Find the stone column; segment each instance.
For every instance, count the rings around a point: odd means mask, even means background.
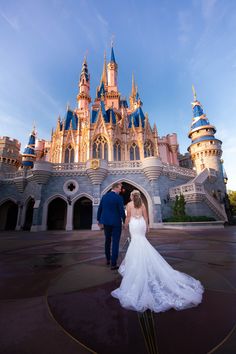
[[[93,213],[92,230],[98,230],[97,220],[96,215],[97,217],[97,211],[100,201],[101,195],[101,184],[102,182],[105,178],[108,172],[108,164],[106,160],[95,159],[91,159],[86,162],[86,172],[93,186]]]
[[[18,204],[18,208],[17,221],[15,229],[17,231],[21,230],[22,226],[23,226],[22,223],[23,222],[22,217],[22,212],[23,206],[21,202],[16,203]]]
[[[153,207],[153,224],[149,226],[154,228],[161,227],[162,220],[161,203],[158,179],[162,172],[163,166],[161,160],[157,157],[148,157],[142,160],[143,167],[143,170],[145,174],[150,182],[152,195]]]
[[[67,207],[67,218],[66,227],[66,231],[71,231],[73,228],[73,211],[71,203],[72,202],[68,202]]]

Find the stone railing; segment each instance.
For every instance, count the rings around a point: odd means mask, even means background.
[[[223,205],[220,204],[218,200],[217,200],[213,197],[207,192],[202,184],[192,183],[188,183],[177,187],[170,188],[169,191],[170,198],[173,200],[176,196],[181,194],[184,195],[186,201],[189,202],[193,202],[197,200],[205,200],[206,204],[210,207],[219,218],[224,221],[227,221],[227,216]]]
[[[170,197],[174,199],[176,195],[181,195],[179,194],[187,195],[197,193],[205,194],[205,191],[203,186],[198,184],[192,183],[188,183],[186,184],[171,188],[169,190]]]
[[[136,161],[118,161],[108,162],[108,169],[138,169],[142,168],[142,162],[138,160],[134,160]]]
[[[85,163],[77,162],[75,163],[56,163],[52,164],[53,166],[53,171],[66,171],[70,170],[85,171],[86,167],[86,165]]]
[[[4,179],[12,179],[22,177],[28,178],[26,177],[32,176],[32,170],[22,170],[24,169],[20,170],[14,173],[5,173],[4,175]]]
[[[171,165],[166,163],[163,163],[163,172],[169,173],[167,172],[175,173],[180,175],[184,175],[185,176],[194,178],[196,176],[196,172],[193,170],[186,168],[175,165]]]

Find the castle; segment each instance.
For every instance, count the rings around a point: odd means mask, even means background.
[[[42,231],[50,229],[58,230],[97,229],[96,216],[98,206],[102,195],[111,189],[113,183],[120,180],[123,184],[122,195],[126,204],[133,189],[139,189],[149,214],[150,227],[155,228],[162,226],[162,220],[172,215],[172,203],[176,195],[184,194],[186,204],[186,210],[189,215],[207,215],[223,221],[227,220],[223,202],[226,191],[221,155],[222,156],[221,141],[215,138],[216,128],[210,124],[194,91],[193,117],[189,135],[191,142],[188,153],[183,156],[179,152],[176,134],[169,134],[164,137],[159,137],[156,125],[151,126],[148,115],[143,113],[142,102],[133,76],[129,105],[118,89],[118,67],[112,45],[110,60],[107,64],[105,55],[101,78],[94,101],[91,106],[90,85],[90,77],[86,57],[83,61],[77,98],[77,106],[74,110],[68,107],[64,119],[58,118],[56,128],[52,132],[50,141],[36,139],[35,128],[30,135],[28,144],[21,155],[20,144],[17,140],[6,137],[0,137],[0,230],[21,230]]]

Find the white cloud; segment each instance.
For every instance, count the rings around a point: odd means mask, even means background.
[[[202,0],[201,6],[202,14],[205,19],[209,19],[212,15],[214,11],[214,10],[217,0]]]
[[[20,27],[19,26],[18,19],[15,17],[10,17],[6,15],[3,11],[0,11],[0,14],[5,21],[10,25],[10,27],[16,31],[19,31]]]
[[[191,29],[192,29],[191,18],[189,11],[179,11],[178,14],[178,24],[179,34],[178,39],[181,44],[185,44],[189,41]]]
[[[107,26],[108,26],[108,22],[104,19],[105,18],[100,15],[102,14],[97,13],[97,18],[102,25]]]

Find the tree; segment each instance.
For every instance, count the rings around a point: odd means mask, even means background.
[[[228,195],[230,203],[232,210],[233,215],[236,215],[236,191],[229,190],[228,193]]]
[[[184,217],[186,215],[185,210],[185,203],[186,205],[185,199],[183,194],[180,194],[180,196],[176,195],[175,204],[174,202],[173,211],[173,216],[176,217]]]

